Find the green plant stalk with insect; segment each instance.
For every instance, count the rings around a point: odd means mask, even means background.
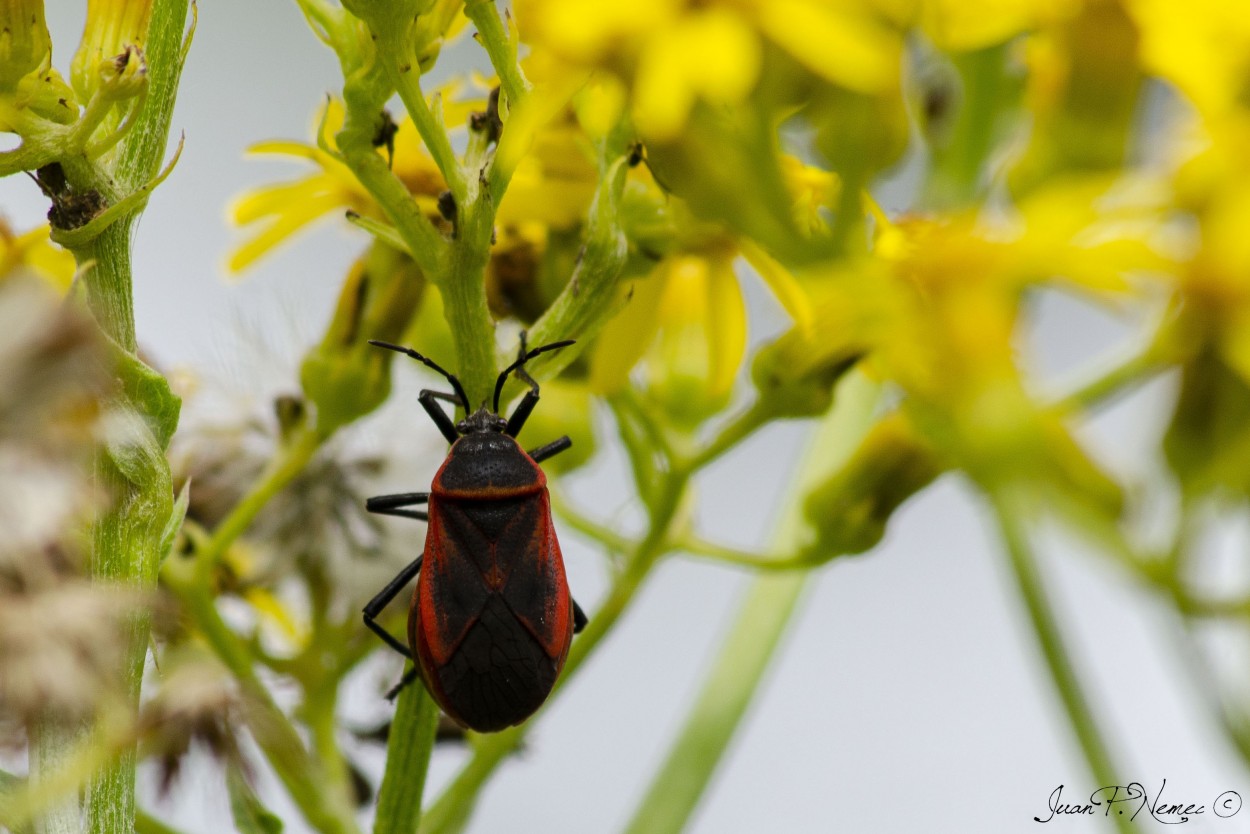
[[[308,609],[285,652],[224,618],[219,600],[235,596],[264,623],[293,619],[276,581],[248,566],[266,536],[294,549],[276,515],[312,524],[295,499],[346,466],[336,442],[389,400],[393,358],[367,342],[411,344],[454,369],[470,405],[488,401],[523,329],[533,345],[575,341],[526,365],[545,393],[522,443],[532,448],[567,433],[574,446],[548,469],[556,526],[601,548],[609,584],[571,647],[549,704],[612,632],[663,559],[689,557],[758,574],[687,718],[627,824],[627,831],[682,831],[695,813],[816,572],[836,559],[872,550],[899,508],[942,476],[961,476],[989,507],[1042,663],[1093,778],[1116,785],[1119,750],[1090,700],[1057,615],[1033,531],[1053,520],[1080,534],[1187,618],[1245,624],[1245,596],[1211,597],[1190,580],[1211,507],[1229,501],[1244,513],[1244,414],[1250,413],[1249,307],[1235,247],[1219,235],[1242,216],[1233,194],[1250,173],[1229,151],[1250,131],[1250,113],[1230,82],[1186,64],[1163,12],[1087,4],[1067,18],[990,16],[985,21],[847,10],[781,21],[760,3],[678,5],[659,17],[600,17],[587,0],[517,0],[508,13],[485,0],[296,0],[308,24],[341,65],[343,88],[322,107],[314,143],[269,142],[258,149],[312,163],[308,180],[256,189],[234,208],[238,223],[261,231],[234,255],[240,269],[306,224],[301,188],[343,195],[333,206],[370,238],[300,371],[301,396],[279,401],[270,451],[210,514],[196,504],[206,486],[172,471],[167,454],[181,404],[164,377],[139,359],[131,266],[137,216],[178,159],[167,148],[173,106],[195,16],[185,0],[88,4],[88,27],[69,83],[53,69],[41,2],[0,5],[11,35],[0,47],[0,125],[22,141],[0,155],[0,174],[33,173],[53,206],[50,240],[74,255],[76,279],[65,303],[90,316],[111,376],[90,475],[106,496],[81,536],[55,546],[86,551],[83,572],[100,592],[136,594],[117,627],[117,687],[73,720],[50,709],[19,719],[30,773],[0,776],[0,823],[18,832],[171,832],[135,800],[136,762],[150,755],[171,779],[193,740],[220,758],[236,828],[248,833],[282,826],[254,792],[236,739],[243,727],[310,828],[344,834],[359,831],[358,804],[372,801],[375,833],[464,831],[493,775],[545,715],[491,734],[467,733],[468,759],[437,797],[423,794],[440,711],[421,684],[400,691],[376,797],[362,796],[339,721],[341,685],[381,646],[342,597],[330,562],[294,552],[286,561]],[[1132,496],[1073,433],[1102,404],[1172,368],[1182,381],[1161,453],[1171,469],[1180,519],[1167,547],[1145,548],[1133,529]],[[783,419],[812,423],[811,447],[790,483],[770,544],[759,552],[712,540],[695,523],[696,486],[708,468]],[[1062,391],[1043,393],[1015,354],[1030,297],[1057,286],[1115,310],[1140,331],[1136,347]],[[1130,159],[1134,106],[1150,83],[1189,95],[1210,147],[1153,169]],[[592,458],[600,441],[620,444],[645,523],[626,533],[568,492],[565,475]],[[423,85],[445,45],[471,27],[495,78],[484,88]],[[913,143],[927,154],[911,215],[889,217],[871,194]],[[785,332],[749,352],[742,281],[757,280],[790,320]],[[1235,749],[1247,751],[1243,707],[1230,700],[1217,710]],[[1199,231],[1189,248],[1158,245],[1178,215]],[[296,708],[284,710],[269,687],[276,677],[295,686]],[[611,440],[589,419],[593,401],[611,417]],[[179,627],[150,630],[160,608],[173,607]],[[16,263],[49,243],[17,245],[5,230]],[[388,611],[380,626],[402,633],[402,611]],[[0,684],[0,715],[18,701]],[[515,379],[505,389],[505,405],[526,389]],[[1027,142],[1011,131],[1028,115]]]

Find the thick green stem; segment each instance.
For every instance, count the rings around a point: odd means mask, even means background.
[[[373,834],[416,834],[419,825],[422,800],[430,756],[433,750],[440,712],[423,685],[416,683],[403,689],[399,697],[389,735],[386,766],[379,792]]]
[[[52,721],[46,721],[39,726],[31,740],[30,759],[30,772],[38,775],[29,787],[33,791],[39,791],[54,773],[63,773],[72,767],[73,745],[79,735]],[[76,797],[72,791],[67,791],[63,794],[50,800],[40,813],[39,834],[78,834],[81,830],[81,811]],[[17,824],[8,808],[0,815],[0,823]]]
[[[485,271],[489,261],[495,209],[489,202],[484,189],[474,188],[466,203],[457,207],[456,238],[453,242],[448,272],[444,281],[439,286],[444,304],[444,313],[457,348],[459,364],[459,377],[470,399],[470,410],[487,401],[496,378],[494,323],[488,307],[485,288]]]
[[[97,484],[112,503],[93,523],[91,573],[99,581],[147,590],[155,588],[160,542],[173,507],[170,474],[162,449],[177,420],[177,404],[154,374],[145,377],[137,360],[131,265],[131,231],[142,207],[141,203],[73,252],[80,265],[91,264],[83,280],[88,304],[101,329],[118,349],[122,389],[108,404],[119,420],[132,422],[136,438],[100,451],[95,466]],[[158,172],[166,143],[180,72],[188,0],[157,0],[153,6],[146,52],[149,91],[143,109],[120,151],[116,168],[106,174],[76,159],[62,159],[70,183],[82,191],[96,189],[112,203],[143,187]],[[88,826],[93,833],[114,834],[133,831],[136,751],[130,743],[94,779],[89,789]],[[127,700],[136,709],[149,637],[149,614],[140,609],[129,618],[123,675]],[[108,728],[98,727],[95,733],[106,737]]]
[[[994,495],[992,499],[1007,553],[1010,566],[1051,679],[1063,705],[1070,726],[1079,744],[1090,771],[1099,786],[1111,786],[1121,784],[1091,708],[1084,693],[1076,670],[1061,634],[1033,554],[1021,525],[1019,510],[1004,495]],[[1125,834],[1138,831],[1137,826],[1126,815],[1111,815],[1118,829]]]

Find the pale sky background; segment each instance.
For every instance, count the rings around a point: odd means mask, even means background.
[[[762,689],[690,828],[698,834],[768,831],[995,834],[1033,830],[1053,788],[1064,783],[1076,798],[1095,789],[1040,660],[986,510],[958,478],[947,477],[903,509],[877,551],[821,569]],[[367,241],[332,221],[265,261],[241,282],[227,281],[222,263],[235,235],[225,225],[225,205],[247,186],[296,174],[293,164],[243,159],[243,148],[261,139],[308,137],[313,112],[339,82],[336,59],[308,30],[292,1],[212,0],[204,2],[173,125],[188,138],[178,170],[157,190],[139,229],[135,261],[137,330],[144,349],[165,367],[192,366],[252,391],[258,403],[295,386],[290,369],[323,327],[345,270]],[[624,825],[682,721],[751,577],[743,571],[675,558],[659,567],[621,624],[531,734],[527,751],[504,765],[484,793],[471,832],[611,832]],[[1043,563],[1063,626],[1122,768],[1121,782],[1140,781],[1153,790],[1166,778],[1169,798],[1208,804],[1229,788],[1250,797],[1250,779],[1200,705],[1202,693],[1182,661],[1170,609],[1099,556],[1061,538],[1043,543]],[[710,536],[745,548],[764,543],[805,434],[802,423],[769,428],[708,472],[700,484],[700,515]],[[1021,348],[1037,367],[1059,375],[1115,348],[1126,333],[1108,317],[1055,296],[1037,305],[1037,339]],[[1147,457],[1165,422],[1176,380],[1168,377],[1108,409],[1087,431],[1108,463],[1139,482],[1158,464]],[[189,833],[228,830],[225,789],[213,769],[191,766],[175,803],[147,805]],[[431,473],[441,440],[407,395],[361,433],[374,448],[388,448],[395,426],[412,433],[395,448],[425,455],[413,468]],[[624,500],[622,460],[611,450],[569,486],[579,505],[613,516]],[[562,536],[573,591],[592,616],[605,584],[602,558],[567,531]],[[46,212],[46,202],[28,178],[0,180],[0,208],[18,228],[29,228]],[[81,29],[82,3],[53,0],[48,9],[57,65],[65,70]],[[763,293],[751,287],[753,342],[769,337],[784,321]],[[355,681],[346,701],[352,716],[385,714],[370,681]],[[1250,832],[1249,809],[1233,819],[1197,818],[1186,832]],[[454,774],[464,753],[440,750],[432,763],[431,796]],[[1049,825],[1068,834],[1112,830],[1105,822],[1069,818]],[[305,830],[278,790],[268,793],[293,833]],[[1237,528],[1211,547],[1245,550],[1248,531]],[[486,62],[470,41],[448,56]],[[271,355],[256,358],[250,334],[263,333]],[[375,778],[382,761],[376,752],[364,758]],[[896,190],[885,196],[886,210],[902,208]],[[414,548],[425,534],[414,524]]]

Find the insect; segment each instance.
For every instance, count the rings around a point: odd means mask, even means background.
[[[407,355],[445,376],[455,394],[423,389],[417,399],[452,446],[427,492],[377,496],[366,501],[369,512],[428,521],[424,553],[392,579],[363,609],[365,624],[390,646],[415,662],[415,667],[393,693],[419,675],[435,701],[456,722],[475,731],[494,732],[524,721],[542,705],[562,670],[573,635],[586,625],[586,617],[570,594],[551,514],[545,474],[538,463],[572,446],[567,435],[527,453],[515,439],[539,400],[539,385],[523,368],[532,357],[573,344],[570,339],[527,350],[523,334],[518,358],[497,377],[492,405],[470,413],[465,389],[456,377],[413,349],[374,340],[370,344]],[[375,621],[384,608],[416,576],[417,582],[409,611],[407,647]],[[499,402],[506,380],[514,371],[530,388],[509,418],[499,414]],[[467,417],[455,424],[436,400],[462,405]]]

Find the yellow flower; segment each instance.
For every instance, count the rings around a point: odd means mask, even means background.
[[[648,393],[679,424],[689,427],[726,406],[746,347],[746,310],[733,266],[735,253],[731,246],[698,253],[681,253],[666,258],[646,280],[637,283],[625,310],[605,326],[592,359],[591,387],[602,393],[612,393],[626,384],[628,373],[640,359],[645,367]]]
[[[18,235],[0,218],[0,283],[18,276],[33,275],[62,294],[67,292],[76,273],[76,264],[73,256],[66,250],[50,241],[50,228],[45,224]]]
[[[70,78],[75,92],[83,103],[89,101],[101,84],[99,66],[126,51],[128,47],[143,48],[146,43],[152,8],[152,0],[88,0],[85,28],[79,47],[72,60]]]
[[[540,127],[530,148],[521,156],[496,217],[502,243],[543,240],[546,228],[562,230],[576,227],[584,217],[599,180],[591,142],[580,129],[578,121],[565,112]],[[252,146],[251,153],[292,157],[312,163],[317,170],[300,179],[260,187],[241,196],[231,209],[232,222],[240,226],[259,225],[262,230],[239,246],[230,257],[229,269],[240,271],[322,216],[348,209],[367,217],[385,221],[382,211],[345,165],[316,145],[295,141],[268,141]],[[445,181],[409,119],[404,119],[395,134],[392,169],[428,216],[440,223],[437,199],[446,188]],[[456,81],[438,91],[444,102],[444,115],[447,125],[466,125],[471,112],[486,110],[484,96],[460,97],[464,84]],[[322,145],[333,149],[335,135],[344,122],[343,104],[332,99],[318,119]],[[505,244],[496,251],[508,252]]]
[[[1170,0],[1127,0],[1126,5],[1141,29],[1141,61],[1147,69],[1165,78],[1181,90],[1206,118],[1218,118],[1244,104],[1247,86],[1250,81],[1250,19],[1241,0],[1195,0],[1181,4]]]
[[[1083,0],[922,0],[919,18],[923,30],[939,48],[952,51],[970,51],[1000,44],[1047,21],[1060,19],[1072,15]]]
[[[23,77],[49,65],[51,50],[51,41],[45,21],[43,0],[5,0],[0,6],[0,91],[12,91]]]
[[[331,154],[314,145],[295,141],[274,140],[260,143],[249,149],[252,154],[286,156],[312,163],[318,170],[300,179],[256,188],[237,199],[231,210],[231,221],[240,226],[261,225],[261,231],[240,245],[230,256],[229,267],[232,271],[241,271],[320,217],[347,209],[378,220],[385,219],[372,198],[347,167]],[[395,135],[393,169],[429,216],[438,217],[437,196],[447,188],[433,160],[424,149],[411,123],[405,119]],[[330,100],[318,119],[322,143],[333,149],[335,135],[343,124],[344,110],[340,101]]]
[[[518,0],[514,5],[523,39],[576,67],[605,69],[632,89],[631,104],[635,123],[649,141],[673,140],[696,102],[732,107],[743,104],[757,84],[767,46],[775,46],[813,73],[829,81],[867,94],[882,91],[897,83],[901,56],[901,37],[864,3],[821,0],[716,0],[696,4],[678,0],[645,0],[624,5],[604,4],[590,0]]]

